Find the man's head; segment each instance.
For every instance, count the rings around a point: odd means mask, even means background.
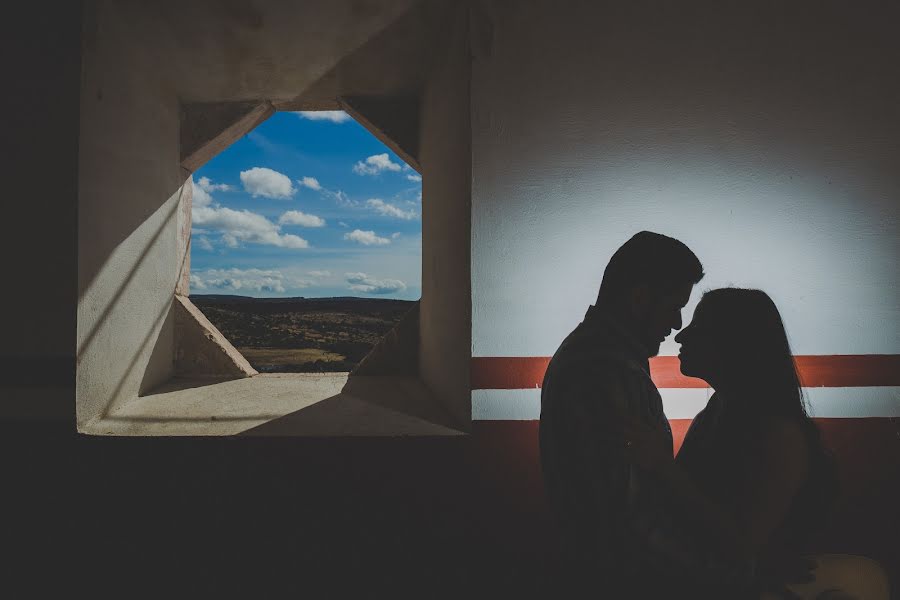
[[[652,232],[643,231],[636,234],[618,249],[611,258],[605,270],[598,297],[598,303],[611,308],[628,320],[628,325],[653,357],[658,353],[660,344],[673,330],[682,328],[681,310],[688,302],[692,288],[704,275],[702,264],[693,252],[679,240]]]

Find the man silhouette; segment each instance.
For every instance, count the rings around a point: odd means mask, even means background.
[[[546,491],[559,527],[568,583],[594,597],[622,597],[636,583],[635,534],[626,524],[631,503],[652,504],[653,498],[634,498],[652,494],[652,482],[641,481],[642,474],[628,463],[625,453],[624,420],[635,419],[667,433],[671,447],[671,431],[663,411],[660,394],[650,378],[648,359],[658,353],[660,343],[674,330],[682,328],[681,311],[689,299],[693,286],[704,277],[702,264],[688,247],[674,238],[642,230],[615,251],[604,272],[596,304],[589,308],[582,323],[565,339],[550,362],[543,381],[541,401],[540,444],[542,468]]]

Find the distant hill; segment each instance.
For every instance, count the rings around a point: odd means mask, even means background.
[[[274,298],[260,298],[238,295],[216,294],[191,294],[190,298],[195,304],[198,302],[209,304],[218,303],[245,303],[247,302],[265,304],[290,303],[329,303],[337,301],[354,301],[371,303],[388,302],[405,302],[411,304],[416,301],[410,301],[390,299],[355,297],[336,297],[316,298],[296,297]]]
[[[198,294],[189,296],[191,300],[238,349],[256,369],[262,372],[334,372],[351,370],[371,349],[417,302],[400,300],[351,297],[313,298],[257,298],[235,295],[212,295]]]

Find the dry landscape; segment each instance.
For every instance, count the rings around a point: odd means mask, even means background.
[[[371,349],[417,302],[411,301],[362,298],[258,298],[223,295],[192,295],[191,300],[246,358],[254,368],[261,372],[339,372],[351,370]]]

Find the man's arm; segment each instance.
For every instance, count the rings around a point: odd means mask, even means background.
[[[610,493],[610,470],[625,471],[623,420],[622,416],[628,411],[629,403],[622,380],[611,370],[597,370],[591,376],[582,377],[569,388],[569,428],[573,437],[574,458],[580,464],[588,468],[587,474],[597,494],[601,497]],[[622,474],[617,472],[615,479],[621,480]]]

